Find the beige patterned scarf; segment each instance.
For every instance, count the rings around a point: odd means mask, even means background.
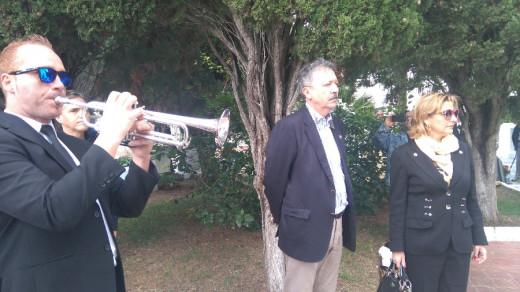
[[[453,173],[453,165],[450,153],[456,151],[459,147],[458,139],[452,134],[445,137],[439,142],[436,141],[429,136],[422,136],[415,141],[421,151],[425,153],[432,160],[434,164],[445,180],[449,186]]]

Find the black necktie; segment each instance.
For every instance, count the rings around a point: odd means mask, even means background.
[[[47,137],[49,141],[54,147],[71,165],[71,166],[75,166],[76,164],[75,163],[67,151],[61,144],[57,138],[56,134],[52,126],[48,125],[42,125],[40,132],[43,134]]]

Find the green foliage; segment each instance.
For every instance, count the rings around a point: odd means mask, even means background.
[[[281,23],[293,23],[296,34],[295,46],[298,54],[306,59],[312,59],[318,56],[327,56],[339,61],[344,61],[353,56],[368,56],[377,57],[381,54],[407,47],[415,41],[421,28],[421,16],[418,12],[422,7],[415,1],[408,0],[392,1],[339,0],[331,1],[305,1],[265,0],[259,1],[241,0],[239,1],[224,1],[227,5],[237,10],[243,19],[258,31],[274,29],[278,29]]]
[[[334,115],[342,120],[345,126],[345,142],[346,146],[349,176],[352,182],[356,207],[356,212],[360,214],[374,214],[377,212],[379,203],[388,195],[388,189],[384,181],[384,175],[385,165],[384,160],[380,153],[372,144],[372,139],[381,122],[376,117],[374,105],[369,98],[364,97],[356,100],[349,104],[342,103],[334,110]]]
[[[480,0],[462,0],[458,1],[442,1],[435,3],[425,15],[425,30],[421,38],[421,44],[414,53],[414,58],[419,66],[417,71],[426,75],[440,78],[448,83],[451,91],[456,91],[463,99],[470,98],[472,103],[481,104],[490,99],[507,98],[511,92],[519,89],[520,73],[520,41],[510,36],[520,35],[520,3],[516,1],[500,1],[500,5],[492,1]]]
[[[131,161],[131,157],[127,156],[122,156],[118,158],[117,159],[118,163],[125,167],[128,167],[129,166]]]
[[[170,38],[164,38],[160,35],[152,34],[139,40],[120,40],[126,45],[122,49],[107,55],[105,62],[105,71],[98,83],[98,88],[102,96],[106,96],[113,89],[128,90],[139,97],[140,101],[150,109],[163,112],[170,112],[178,115],[201,116],[207,116],[205,103],[206,99],[213,99],[222,88],[223,74],[215,72],[215,66],[204,52],[199,34],[188,28],[166,28]],[[184,42],[178,42],[181,38]]]
[[[393,51],[398,51],[414,43],[420,30],[422,21],[418,6],[416,1],[386,1],[342,0],[340,1],[299,1],[299,7],[298,16],[304,19],[305,26],[298,33],[298,53],[310,59],[317,55],[329,55],[335,60],[342,63],[353,57],[363,56],[378,59],[383,55]]]
[[[160,161],[163,157],[167,157],[170,162],[169,166],[170,168],[170,172],[173,173],[176,167],[180,172],[187,174],[188,176],[195,175],[196,172],[193,166],[188,160],[187,153],[187,149],[180,149],[174,146],[162,145],[154,144],[152,152],[152,160]]]
[[[503,118],[503,122],[511,122],[516,124],[520,124],[520,99],[517,92],[514,92],[510,97],[506,99],[505,109],[505,113]]]
[[[248,0],[235,0],[231,1],[227,0],[227,5],[234,8],[243,18],[254,26],[258,30],[262,30],[266,27],[268,27],[274,23],[279,21],[284,22],[290,22],[294,21],[294,17],[295,9],[297,9],[297,4],[292,1],[282,0],[258,0],[254,1]]]
[[[183,175],[176,173],[170,172],[167,172],[159,174],[159,180],[157,185],[159,189],[167,189],[165,190],[177,188],[184,179]]]
[[[148,20],[153,17],[155,1],[123,0],[79,0],[73,1],[43,0],[25,1],[0,1],[0,18],[2,22],[0,29],[0,45],[3,46],[14,39],[33,33],[44,35],[51,41],[55,50],[61,57],[67,70],[74,78],[91,62],[100,58],[105,53],[119,48],[119,42],[116,42],[117,36],[128,36],[128,31],[137,32],[149,31]]]
[[[260,207],[257,193],[253,185],[255,173],[250,149],[241,149],[233,146],[241,142],[250,144],[240,119],[237,108],[232,95],[228,93],[224,93],[207,102],[207,111],[212,112],[217,116],[226,108],[230,109],[231,115],[230,134],[226,143],[221,149],[216,149],[213,134],[202,134],[194,137],[191,144],[193,148],[197,149],[201,173],[192,196],[201,197],[201,205],[190,208],[190,214],[201,220],[202,224],[210,227],[218,225],[234,228],[239,228],[243,227],[249,230],[254,230],[260,228]]]
[[[228,144],[224,147],[215,151],[215,147],[213,143],[203,143],[206,147],[200,146],[199,155],[199,159],[203,172],[191,196],[197,197],[201,196],[201,205],[196,207],[190,208],[189,212],[199,219],[200,219],[202,224],[210,227],[220,225],[235,228],[245,227],[249,230],[254,230],[260,228],[260,210],[259,203],[256,191],[253,186],[254,172],[251,155],[249,151],[240,151]],[[202,157],[200,153],[205,153]]]

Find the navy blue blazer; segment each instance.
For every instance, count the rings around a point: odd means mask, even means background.
[[[82,163],[74,168],[38,133],[20,118],[6,113],[0,113],[0,292],[21,291],[124,291],[125,287],[121,259],[117,256],[117,265],[115,269],[107,234],[99,208],[95,201],[99,198],[105,215],[112,213],[122,217],[135,217],[141,214],[158,179],[156,168],[151,163],[149,173],[132,163],[125,181],[118,177],[125,169],[100,147],[72,137],[64,142]],[[106,216],[110,228],[112,216]]]
[[[305,107],[279,121],[274,127],[267,143],[264,181],[265,191],[275,223],[279,224],[277,233],[279,237],[278,245],[284,253],[296,259],[307,262],[318,262],[324,258],[330,241],[334,219],[332,215],[335,211],[335,189],[332,175],[320,137],[315,124],[307,108]],[[353,191],[347,168],[346,151],[344,140],[344,131],[342,122],[334,117],[332,130],[341,158],[347,191],[348,205],[342,218],[343,228],[343,245],[353,251],[355,250],[356,236]]]
[[[452,240],[455,251],[462,253],[471,253],[474,245],[487,245],[487,240],[484,232],[482,216],[476,197],[475,180],[471,150],[467,144],[459,140],[459,149],[451,153],[451,159],[453,163],[453,173],[449,187],[434,165],[431,159],[419,149],[414,140],[396,149],[392,156],[390,206],[390,245],[392,251],[404,251],[419,255],[428,255],[441,253],[447,249]]]

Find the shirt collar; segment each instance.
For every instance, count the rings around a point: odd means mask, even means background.
[[[4,112],[10,114],[11,114],[20,118],[24,121],[30,126],[38,132],[40,132],[41,128],[43,124],[35,120],[30,118],[16,113],[8,109],[5,109]],[[52,122],[47,125],[49,125],[54,128]]]
[[[318,129],[329,128],[331,123],[332,123],[332,117],[331,113],[329,113],[324,117],[315,110],[312,106],[307,103],[306,102],[306,106],[310,113],[311,117],[318,128]]]

